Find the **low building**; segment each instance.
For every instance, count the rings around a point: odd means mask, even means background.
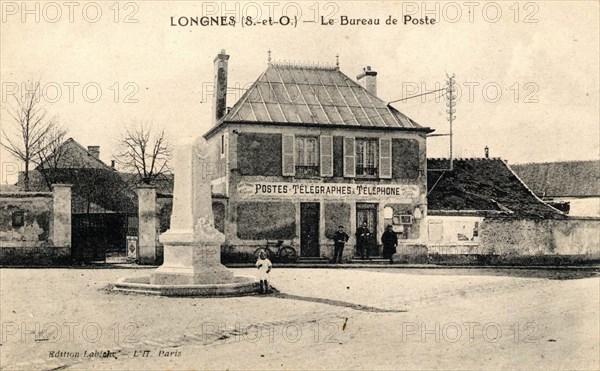
[[[449,170],[450,160],[439,159],[428,159],[428,244],[430,252],[441,251],[448,253],[475,253],[480,251],[480,243],[482,228],[485,220],[525,220],[566,219],[564,214],[541,200],[522,182],[505,161],[498,158],[473,158],[453,160],[453,170]]]
[[[598,229],[600,225],[600,219],[570,217],[540,199],[521,179],[505,161],[496,158],[454,159],[452,171],[448,170],[450,165],[448,159],[428,159],[428,213],[427,217],[428,241],[425,251],[429,262],[492,264],[574,264],[600,260]]]
[[[333,244],[330,239],[338,226],[343,225],[350,236],[365,221],[372,232],[372,255],[378,255],[377,242],[387,224],[392,224],[396,232],[406,241],[425,243],[427,231],[423,216],[427,213],[426,135],[434,130],[418,124],[377,97],[377,73],[367,66],[355,81],[340,71],[339,66],[306,65],[282,63],[269,63],[266,69],[231,109],[226,110],[227,72],[229,56],[222,51],[215,59],[216,92],[214,106],[215,126],[204,135],[212,149],[212,162],[202,169],[212,177],[215,219],[225,221],[221,227],[226,237],[226,244],[238,251],[250,252],[270,240],[282,239],[295,246],[302,257],[331,257]],[[353,254],[354,237],[343,254],[349,259]]]
[[[600,161],[571,161],[565,162],[531,163],[511,165],[522,180],[541,198],[545,201],[565,205],[565,210],[569,215],[578,216],[600,217]]]
[[[30,190],[38,192],[50,192],[54,184],[68,184],[72,186],[72,199],[70,203],[72,216],[72,256],[74,260],[90,261],[105,260],[106,253],[125,254],[127,247],[127,235],[137,235],[137,198],[133,187],[125,181],[123,175],[118,173],[115,168],[106,164],[99,159],[100,149],[97,145],[86,148],[70,137],[62,144],[46,162],[29,173]],[[18,186],[23,189],[23,174],[20,174]]]

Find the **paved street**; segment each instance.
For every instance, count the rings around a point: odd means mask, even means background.
[[[229,298],[173,298],[118,294],[110,291],[110,283],[121,277],[139,276],[151,272],[146,269],[4,269],[0,271],[2,331],[0,363],[3,369],[327,369],[547,369],[600,369],[599,331],[600,279],[597,272],[589,270],[583,273],[511,270],[275,269],[272,274],[272,283],[280,291],[272,295]],[[235,269],[237,274],[254,274],[252,269]]]

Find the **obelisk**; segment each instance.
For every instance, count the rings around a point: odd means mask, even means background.
[[[150,283],[156,285],[195,285],[229,283],[235,282],[233,273],[220,263],[220,248],[226,237],[214,227],[214,222],[212,208],[210,179],[203,170],[208,168],[207,163],[210,159],[208,145],[202,136],[195,140],[187,139],[180,141],[175,148],[175,173],[173,204],[170,229],[160,235],[159,240],[164,246],[164,263],[150,276]]]

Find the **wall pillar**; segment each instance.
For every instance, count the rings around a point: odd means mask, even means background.
[[[71,217],[72,213],[71,206],[71,197],[72,193],[71,189],[72,185],[68,184],[52,184],[53,198],[53,229],[52,236],[53,246],[60,248],[68,248],[70,255],[71,245]]]
[[[350,260],[354,258],[356,250],[356,240],[355,235],[357,226],[356,215],[356,204],[355,200],[349,200],[350,210],[350,223],[349,230],[345,232],[350,236],[349,240],[346,244],[343,254],[343,260]]]
[[[138,204],[138,218],[139,222],[138,231],[138,253],[137,255],[139,264],[156,264],[157,226],[156,199],[156,189],[152,186],[141,186],[137,188]]]

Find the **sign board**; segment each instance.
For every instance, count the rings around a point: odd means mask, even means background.
[[[126,237],[127,243],[127,259],[130,260],[136,260],[137,258],[137,250],[138,238],[135,236],[128,236]]]
[[[419,195],[418,185],[369,184],[339,183],[303,183],[281,182],[239,182],[237,188],[239,196],[243,196],[292,197],[338,198],[360,198],[371,199],[394,198],[404,200],[415,200]]]

